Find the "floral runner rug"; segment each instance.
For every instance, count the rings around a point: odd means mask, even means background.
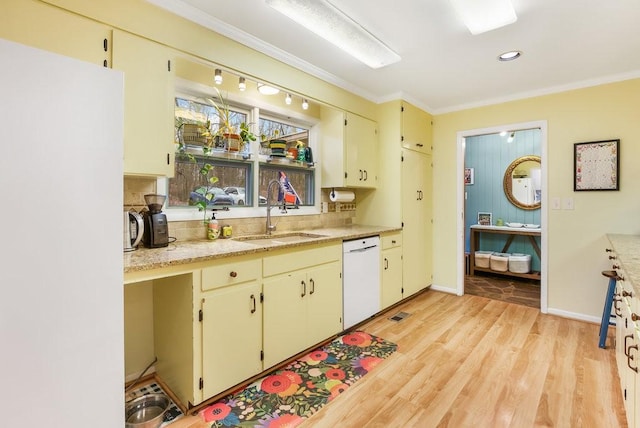
[[[259,427],[263,428],[294,427],[298,425],[348,388],[382,361],[397,350],[396,344],[360,331],[355,331],[339,337],[321,348],[313,351],[283,368],[254,382],[243,389],[201,410],[198,414],[212,427]]]

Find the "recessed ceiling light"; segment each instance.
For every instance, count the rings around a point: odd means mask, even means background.
[[[498,60],[503,62],[510,61],[514,60],[518,58],[522,55],[522,52],[518,51],[510,51],[502,53],[498,56]]]
[[[263,84],[259,84],[258,83],[257,88],[260,93],[264,95],[274,95],[279,93],[279,89],[268,85]]]

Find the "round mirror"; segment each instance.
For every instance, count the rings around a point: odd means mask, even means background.
[[[505,195],[512,204],[519,208],[527,210],[532,210],[540,208],[541,204],[541,160],[539,156],[531,155],[527,155],[514,160],[507,168],[504,175],[503,184]]]

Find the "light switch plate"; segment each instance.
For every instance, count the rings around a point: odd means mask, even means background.
[[[573,210],[574,208],[574,202],[573,198],[569,197],[565,198],[563,198],[563,209],[566,210]]]
[[[561,208],[561,199],[558,197],[553,197],[552,200],[552,209],[555,210],[560,210]]]

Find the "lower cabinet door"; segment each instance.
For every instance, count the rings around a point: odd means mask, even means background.
[[[262,308],[260,302],[261,285],[257,280],[246,284],[223,288],[206,294],[202,302],[203,316],[202,331],[203,397],[211,397],[261,372],[262,368],[261,354],[262,346]]]
[[[382,255],[381,309],[385,309],[390,306],[402,300],[403,294],[402,289],[403,285],[402,266],[402,248],[399,247],[383,250]]]
[[[308,294],[310,290],[305,272],[292,272],[287,274],[278,275],[264,280],[263,285],[264,298],[263,309],[263,321],[264,369],[271,367],[304,350],[307,346],[307,322],[306,303]]]
[[[308,288],[307,313],[308,321],[307,337],[308,341],[307,347],[312,346],[342,331],[342,293],[341,266],[339,262],[334,262],[325,265],[310,269],[307,276]]]

